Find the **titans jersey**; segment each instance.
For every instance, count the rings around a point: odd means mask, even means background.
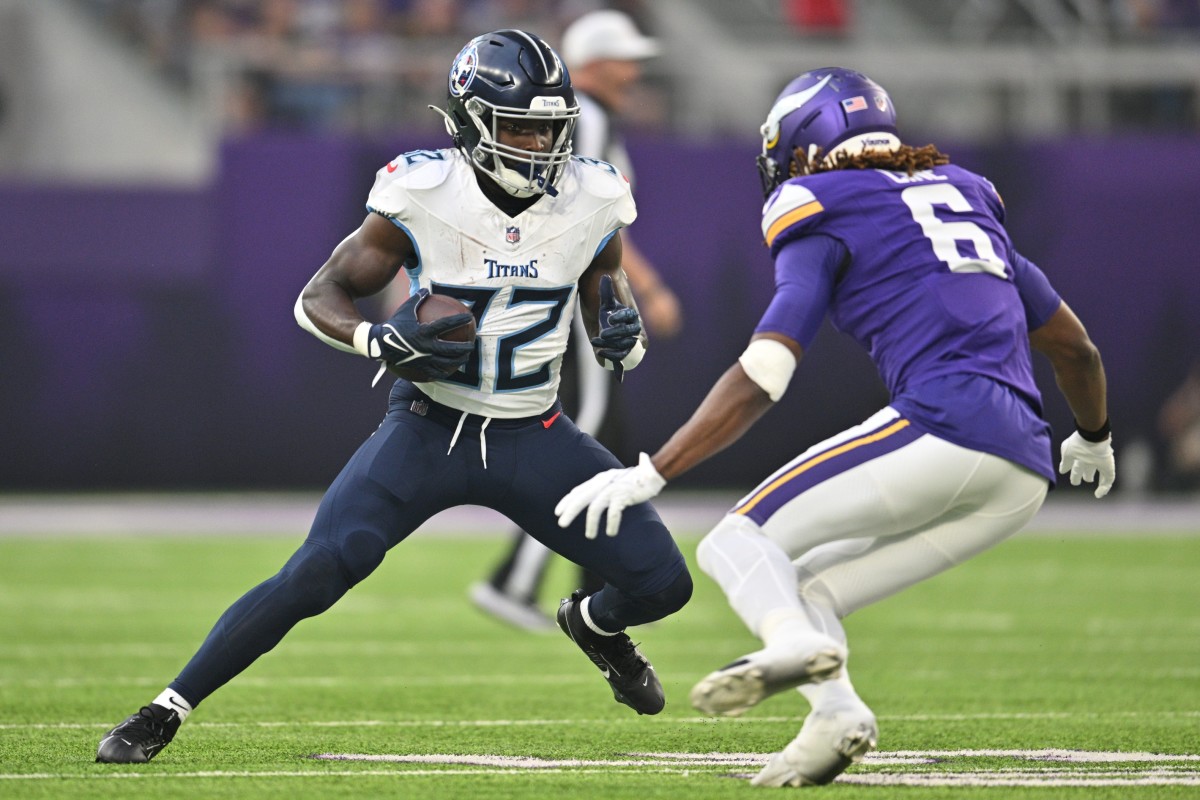
[[[388,218],[409,236],[417,253],[416,264],[405,264],[413,292],[422,287],[457,298],[471,308],[477,323],[477,345],[466,366],[446,379],[422,384],[420,389],[439,403],[483,416],[509,418],[537,415],[551,406],[556,398],[560,365],[570,329],[579,278],[614,233],[634,220],[636,212],[627,181],[609,164],[588,159],[572,159],[557,183],[558,196],[544,196],[513,219],[487,200],[477,183],[474,170],[458,150],[447,149],[404,153],[378,172],[367,208]]]
[[[1033,376],[1027,331],[1045,322],[1061,302],[1038,269],[1015,252],[1003,224],[1003,206],[989,181],[951,164],[912,175],[878,170],[839,170],[791,179],[778,188],[764,207],[762,230],[775,258],[792,242],[811,235],[829,236],[844,246],[845,259],[835,277],[827,310],[833,326],[854,338],[870,353],[892,397],[892,404],[919,428],[961,445],[1007,457],[1053,480],[1047,424],[1041,419],[1041,400]]]

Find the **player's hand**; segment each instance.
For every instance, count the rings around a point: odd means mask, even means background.
[[[1102,498],[1107,495],[1115,480],[1115,459],[1110,437],[1100,442],[1088,442],[1076,431],[1061,444],[1060,474],[1070,473],[1070,484],[1077,486],[1084,482],[1099,481],[1093,495],[1097,498]]]
[[[641,453],[636,467],[607,470],[578,485],[559,501],[555,509],[560,527],[567,528],[583,509],[587,508],[585,531],[586,538],[593,539],[597,537],[601,514],[607,512],[606,534],[611,537],[617,535],[623,511],[627,507],[648,501],[660,493],[666,482],[657,471],[646,453]]]
[[[599,334],[589,340],[599,356],[610,361],[619,381],[622,377],[623,369],[620,362],[630,353],[638,342],[642,329],[640,317],[636,309],[622,304],[616,297],[611,276],[603,275],[600,280]]]
[[[463,365],[474,349],[474,343],[443,341],[439,335],[469,322],[472,316],[466,313],[445,317],[429,323],[419,323],[415,310],[419,302],[429,294],[429,289],[422,288],[406,300],[386,322],[373,325],[368,334],[368,351],[370,356],[392,366],[405,366],[407,370],[425,373],[430,381],[443,378]]]

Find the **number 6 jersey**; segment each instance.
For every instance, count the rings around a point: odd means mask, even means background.
[[[545,195],[516,217],[509,217],[482,194],[472,167],[456,149],[404,153],[378,172],[366,207],[390,220],[410,237],[417,255],[416,264],[405,264],[413,292],[422,287],[457,298],[471,308],[477,323],[476,348],[465,366],[446,379],[421,384],[421,390],[439,403],[482,416],[502,418],[533,416],[551,407],[557,392],[560,366],[576,304],[577,281],[612,235],[635,219],[636,212],[627,181],[609,164],[591,159],[572,159],[557,184],[558,196]]]
[[[766,202],[761,226],[776,263],[776,296],[756,330],[782,332],[807,348],[825,314],[837,329],[851,336],[870,353],[892,397],[891,404],[919,429],[961,445],[1016,461],[1053,481],[1048,424],[1044,422],[1029,351],[1028,332],[1044,324],[1062,302],[1039,269],[1016,252],[1003,225],[1004,207],[989,181],[957,166],[945,165],[913,174],[876,170],[837,170],[789,179]]]

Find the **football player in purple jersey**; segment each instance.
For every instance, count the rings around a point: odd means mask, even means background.
[[[737,716],[772,694],[797,687],[812,707],[799,732],[752,781],[759,786],[826,784],[877,745],[877,720],[850,683],[843,617],[982,552],[1021,529],[1037,512],[1054,480],[1050,435],[1032,373],[1031,347],[1048,357],[1077,428],[1062,444],[1059,468],[1075,484],[1097,480],[1096,498],[1107,495],[1115,476],[1102,358],[1079,320],[1035,265],[1018,253],[1004,228],[1004,204],[989,181],[955,165],[932,145],[913,147],[900,141],[892,100],[880,85],[852,70],[827,67],[800,75],[783,90],[762,125],[763,234],[775,263],[775,294],[741,357],[717,382],[693,415],[652,457],[643,453],[636,467],[607,471],[575,487],[555,509],[563,526],[587,509],[585,535],[616,534],[623,509],[651,499],[672,479],[739,439],[781,396],[825,317],[868,350],[891,394],[890,404],[861,424],[814,445],[779,467],[737,503],[700,544],[697,559],[764,647],[709,674],[691,690],[692,705],[707,714]]]

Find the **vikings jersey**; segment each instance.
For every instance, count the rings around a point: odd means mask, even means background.
[[[1016,253],[1003,226],[1003,206],[990,182],[957,166],[945,165],[911,175],[879,170],[839,170],[791,179],[779,187],[764,207],[762,230],[777,264],[777,291],[789,244],[828,237],[837,254],[835,262],[821,267],[830,273],[822,295],[811,303],[870,353],[892,397],[891,405],[911,420],[915,427],[961,445],[1011,459],[1053,480],[1048,426],[1041,417],[1041,398],[1034,381],[1027,333],[1049,319],[1061,302],[1038,268]],[[783,332],[807,347],[809,336],[783,316],[783,304],[773,303],[757,329]]]
[[[456,149],[404,153],[378,172],[367,208],[386,217],[405,232],[415,246],[416,262],[405,266],[413,292],[425,286],[435,293],[452,296],[471,308],[477,323],[476,347],[465,367],[445,379],[421,384],[421,390],[436,401],[461,410],[488,417],[509,418],[537,415],[551,406],[556,397],[560,365],[569,334],[579,278],[614,233],[634,220],[636,212],[627,181],[610,164],[588,159],[571,159],[557,183],[558,196],[544,196],[516,217],[509,217],[486,198],[477,184],[474,169]]]

